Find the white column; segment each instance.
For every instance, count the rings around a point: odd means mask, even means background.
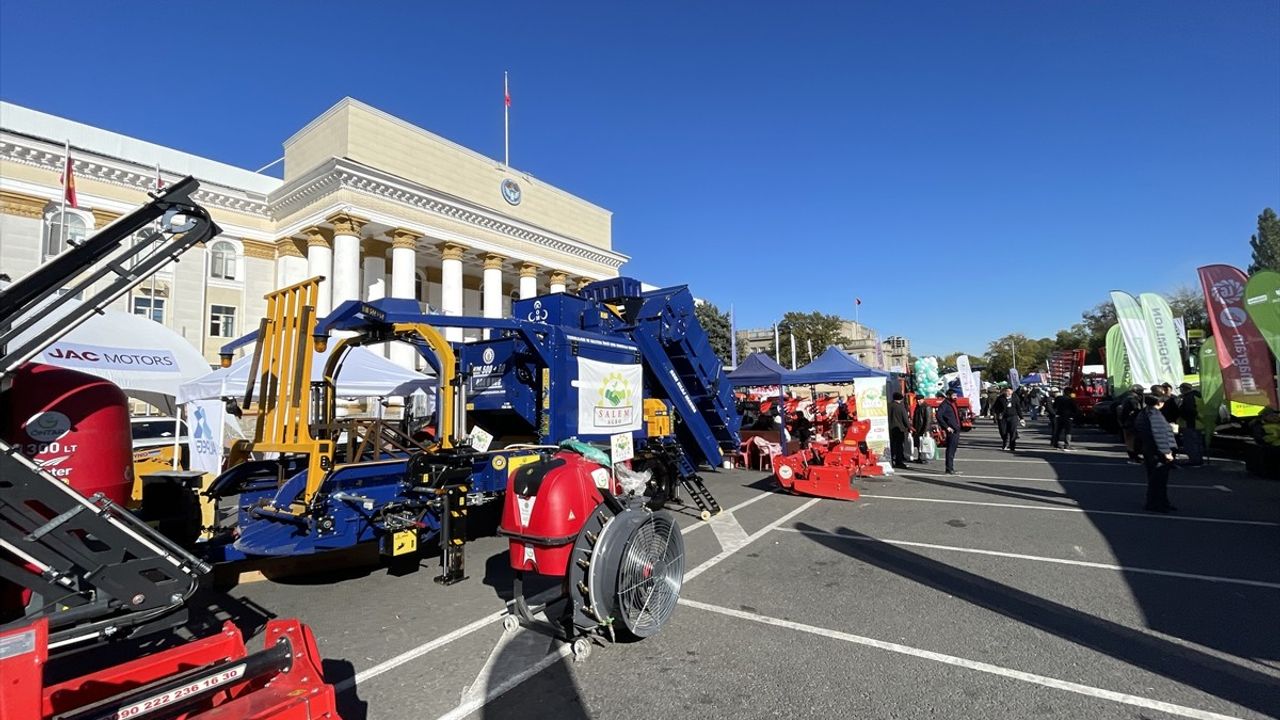
[[[279,288],[294,284],[307,278],[307,261],[294,239],[290,238],[283,238],[276,241],[275,282],[275,288]]]
[[[484,318],[501,318],[503,314],[503,273],[502,269],[505,258],[498,255],[490,254],[485,257],[483,268],[483,308],[482,313]]]
[[[465,250],[463,246],[452,243],[445,243],[441,246],[442,256],[442,304],[441,313],[450,316],[461,316],[463,312],[463,284],[462,257]],[[464,332],[459,328],[446,328],[445,337],[451,342],[462,342]]]
[[[307,237],[307,271],[308,277],[321,277],[326,278],[320,284],[317,296],[317,305],[316,310],[318,317],[323,317],[329,314],[332,307],[332,275],[333,267],[330,241],[325,231],[318,227],[311,227],[306,231]]]
[[[379,240],[367,239],[362,243],[364,252],[363,261],[363,296],[365,300],[377,300],[387,296],[385,243]],[[388,343],[369,346],[372,351],[385,357],[388,351]]]
[[[560,271],[553,271],[549,277],[549,292],[553,294],[566,292],[567,273]]]
[[[537,296],[537,274],[538,266],[530,263],[523,263],[520,268],[519,291],[519,295],[520,299],[527,299]]]
[[[392,238],[390,296],[394,298],[414,299],[416,254],[417,241],[420,236],[408,230],[396,229],[390,233]],[[390,356],[393,361],[405,368],[414,369],[417,363],[417,353],[408,344],[396,342],[390,346]]]
[[[332,306],[336,307],[346,301],[361,299],[362,295],[360,247],[360,233],[365,221],[344,213],[340,213],[327,219],[333,226],[333,265]]]

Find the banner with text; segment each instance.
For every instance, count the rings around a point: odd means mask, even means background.
[[[1231,402],[1264,407],[1277,407],[1277,397],[1273,366],[1265,341],[1245,309],[1246,277],[1239,269],[1226,265],[1212,265],[1199,268],[1210,324],[1214,335],[1225,395]]]
[[[189,469],[217,475],[222,470],[225,403],[221,399],[215,398],[186,403],[184,407],[186,416],[190,446]]]
[[[959,355],[956,359],[957,371],[963,396],[970,399],[971,407],[975,415],[979,414],[980,394],[980,385],[975,382],[975,374],[972,370],[970,360],[967,355]]]
[[[1280,273],[1272,271],[1259,271],[1250,277],[1246,285],[1245,309],[1261,333],[1273,354],[1280,358]]]
[[[1129,388],[1132,382],[1128,359],[1119,324],[1110,326],[1106,335],[1105,346],[1105,364],[1107,379],[1113,393],[1117,396]]]
[[[889,443],[888,412],[888,403],[885,395],[887,386],[884,377],[854,379],[857,416],[859,420],[869,420],[871,424],[866,443],[878,454],[883,454]]]
[[[1169,383],[1175,390],[1184,380],[1183,366],[1176,327],[1171,309],[1167,301],[1160,295],[1153,293],[1143,293],[1138,297],[1147,324],[1153,348],[1158,380],[1163,383]]]
[[[1156,364],[1154,349],[1149,330],[1144,314],[1137,300],[1127,293],[1113,290],[1110,295],[1114,305],[1129,364],[1129,369],[1133,382],[1148,388],[1160,382]]]
[[[38,361],[63,367],[102,370],[166,373],[179,373],[180,369],[175,355],[167,349],[144,349],[101,346],[59,341],[49,346],[36,357]]]
[[[578,362],[578,379],[575,385],[578,391],[578,433],[612,435],[621,432],[632,432],[640,429],[643,421],[642,366],[638,364],[627,365],[601,362],[579,357]]]

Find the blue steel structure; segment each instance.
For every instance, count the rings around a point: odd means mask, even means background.
[[[387,548],[412,535],[411,548],[442,533],[442,546],[461,545],[458,527],[448,527],[450,497],[456,506],[472,506],[497,499],[505,491],[509,471],[553,453],[558,442],[570,438],[606,444],[610,435],[584,433],[579,426],[579,360],[643,367],[642,393],[650,408],[661,406],[674,421],[668,434],[651,434],[648,421],[632,433],[637,454],[632,466],[653,473],[648,494],[653,504],[679,499],[682,487],[706,518],[720,509],[698,475],[699,466],[719,467],[726,451],[737,447],[739,427],[731,386],[694,312],[694,298],[685,286],[644,292],[634,279],[618,278],[592,283],[575,294],[558,293],[513,302],[512,319],[497,319],[423,314],[415,301],[391,298],[342,304],[314,327],[317,344],[342,335],[345,346],[409,341],[440,376],[441,361],[422,338],[401,331],[409,325],[480,330],[486,339],[451,344],[456,372],[452,386],[437,388],[437,411],[442,412],[444,393],[453,394],[454,418],[436,417],[436,428],[453,427],[453,437],[441,437],[435,446],[349,458],[338,453],[315,494],[302,503],[308,467],[305,457],[291,456],[241,463],[221,475],[208,492],[215,497],[238,496],[237,535],[213,540],[206,546],[217,561],[256,556],[311,554],[377,540]],[[465,440],[477,426],[495,437],[493,448],[480,453]],[[313,401],[313,426],[327,422],[322,403]],[[224,352],[245,343],[244,339],[224,347]]]

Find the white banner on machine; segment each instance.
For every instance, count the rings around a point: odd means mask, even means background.
[[[578,379],[574,386],[578,388],[578,432],[582,434],[604,434],[611,435],[621,432],[640,430],[643,422],[642,366],[638,364],[618,364],[595,361],[579,357],[578,362]]]
[[[866,443],[878,454],[883,455],[889,443],[888,414],[888,403],[885,396],[886,384],[884,377],[875,377],[871,378],[854,378],[857,419],[870,421],[870,427]]]
[[[960,354],[956,359],[957,369],[962,395],[970,400],[972,412],[976,415],[980,410],[980,386],[976,379],[976,374],[972,371],[969,356]]]
[[[225,406],[221,399],[215,398],[185,403],[185,408],[190,444],[190,469],[215,474],[221,473]]]

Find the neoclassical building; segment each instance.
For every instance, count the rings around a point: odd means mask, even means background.
[[[206,247],[197,248],[121,301],[121,309],[151,317],[183,335],[213,363],[222,343],[253,328],[264,310],[264,296],[270,289],[323,275],[320,314],[349,299],[413,298],[443,314],[500,317],[509,313],[512,298],[568,290],[595,279],[616,276],[627,257],[612,250],[610,211],[360,102],[347,97],[283,142],[283,180],[7,103],[0,103],[0,272],[16,279],[65,248],[67,240],[85,236],[147,200],[147,191],[190,174],[202,182],[198,197],[225,232]],[[68,142],[75,172],[79,208],[62,208],[61,174]],[[407,365],[413,362],[410,348],[391,348],[394,359]]]

